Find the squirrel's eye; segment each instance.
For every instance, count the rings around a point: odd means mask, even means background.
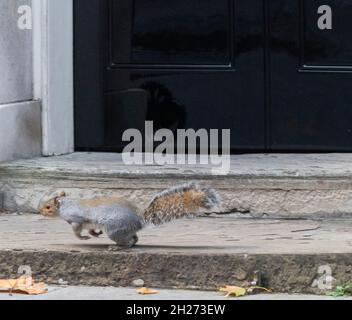
[[[47,206],[46,209],[49,210],[52,208],[49,206]]]

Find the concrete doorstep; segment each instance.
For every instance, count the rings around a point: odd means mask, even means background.
[[[0,164],[0,191],[3,195],[2,208],[15,212],[36,212],[40,202],[63,190],[72,198],[89,198],[99,196],[124,196],[140,206],[145,206],[154,194],[165,188],[191,181],[197,181],[206,186],[212,186],[218,190],[223,199],[223,206],[217,210],[220,214],[237,212],[239,217],[270,218],[350,218],[352,213],[352,154],[325,154],[311,155],[307,154],[249,155],[232,156],[230,172],[226,175],[213,174],[211,165],[167,165],[163,166],[153,165],[128,166],[123,164],[121,155],[100,153],[76,153],[65,156],[16,161]]]
[[[30,266],[35,279],[52,285],[126,287],[136,284],[154,288],[205,290],[217,291],[219,287],[227,285],[249,286],[254,280],[257,285],[272,289],[274,293],[304,293],[325,294],[333,290],[336,285],[344,285],[352,282],[352,220],[323,221],[305,220],[235,219],[231,216],[213,216],[182,220],[156,228],[145,229],[139,235],[140,241],[136,247],[125,251],[114,251],[111,242],[104,236],[100,239],[81,241],[75,238],[69,225],[61,220],[49,220],[36,215],[2,214],[0,218],[0,278],[16,277],[19,267]]]
[[[120,155],[99,153],[77,153],[66,156],[17,161],[0,164],[0,278],[16,277],[19,266],[29,266],[37,280],[53,285],[120,287],[130,287],[137,280],[143,280],[144,285],[155,288],[205,290],[217,291],[220,286],[228,285],[249,286],[252,282],[271,289],[276,293],[302,293],[325,294],[338,285],[352,283],[352,154],[300,155],[254,155],[232,156],[231,169],[228,175],[214,175],[210,166],[125,166]],[[112,243],[105,237],[84,242],[77,240],[73,235],[69,225],[60,220],[47,220],[35,214],[40,203],[61,191],[65,191],[69,197],[78,199],[105,196],[124,196],[141,207],[145,206],[156,193],[163,189],[190,181],[197,181],[203,185],[217,189],[223,199],[223,205],[213,215],[192,220],[186,219],[156,228],[149,228],[140,233],[140,241],[135,248],[123,251],[110,251]],[[28,214],[4,214],[5,211]]]

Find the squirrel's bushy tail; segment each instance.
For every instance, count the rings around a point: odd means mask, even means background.
[[[211,209],[220,204],[221,201],[219,196],[215,190],[211,189],[204,189],[195,183],[191,183],[173,188],[162,192],[154,197],[145,211],[143,215],[145,223],[148,224],[159,225],[177,219],[189,216],[192,216],[197,213],[202,209]]]

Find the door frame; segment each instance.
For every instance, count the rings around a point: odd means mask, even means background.
[[[49,156],[71,153],[74,151],[74,103],[73,80],[74,72],[73,51],[74,45],[73,32],[74,28],[73,9],[73,4],[74,0],[32,0],[33,30],[33,95],[35,100],[40,100],[42,105],[42,155]]]

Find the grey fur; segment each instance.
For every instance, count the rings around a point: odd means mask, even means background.
[[[202,189],[205,193],[207,196],[207,201],[204,205],[205,208],[208,209],[212,209],[212,208],[217,206],[220,205],[221,201],[221,197],[220,196],[217,192],[216,190],[210,188],[208,189]]]
[[[151,201],[149,205],[150,205],[157,200],[163,197],[173,194],[178,193],[182,193],[191,190],[200,190],[204,192],[207,196],[207,202],[205,203],[205,207],[206,209],[210,209],[220,204],[221,202],[221,198],[218,193],[214,189],[210,188],[201,188],[200,185],[194,182],[192,182],[179,186],[174,187],[161,192],[155,196],[154,197]]]
[[[191,190],[196,190],[200,189],[199,185],[198,184],[194,182],[190,182],[190,183],[185,184],[168,189],[161,192],[154,196],[153,198],[150,202],[148,206],[150,206],[156,201],[161,198],[165,197],[172,194],[185,192]]]
[[[139,216],[133,208],[126,205],[119,204],[101,205],[97,207],[93,207],[85,206],[73,200],[63,198],[59,200],[59,206],[58,211],[61,217],[66,221],[71,224],[75,235],[82,240],[89,240],[90,236],[82,236],[82,230],[88,230],[89,234],[97,238],[102,233],[95,230],[105,231],[109,238],[122,248],[134,246],[138,242],[137,232],[141,230],[145,225],[144,216]],[[207,209],[211,209],[220,203],[220,198],[216,191],[212,189],[201,189],[199,185],[195,183],[189,183],[184,185],[172,188],[157,194],[151,201],[149,207],[154,201],[172,194],[185,192],[191,190],[202,190],[206,195],[206,202],[201,206]],[[167,217],[162,217],[162,223],[168,222]]]
[[[102,205],[97,208],[93,208],[81,205],[74,201],[65,198],[60,200],[59,205],[59,214],[64,220],[71,224],[74,232],[77,237],[82,240],[86,240],[90,237],[80,235],[82,231],[86,230],[90,231],[94,229],[105,231],[109,238],[119,246],[124,247],[131,247],[138,241],[137,232],[141,230],[143,227],[141,219],[131,208],[117,204],[109,205]]]

